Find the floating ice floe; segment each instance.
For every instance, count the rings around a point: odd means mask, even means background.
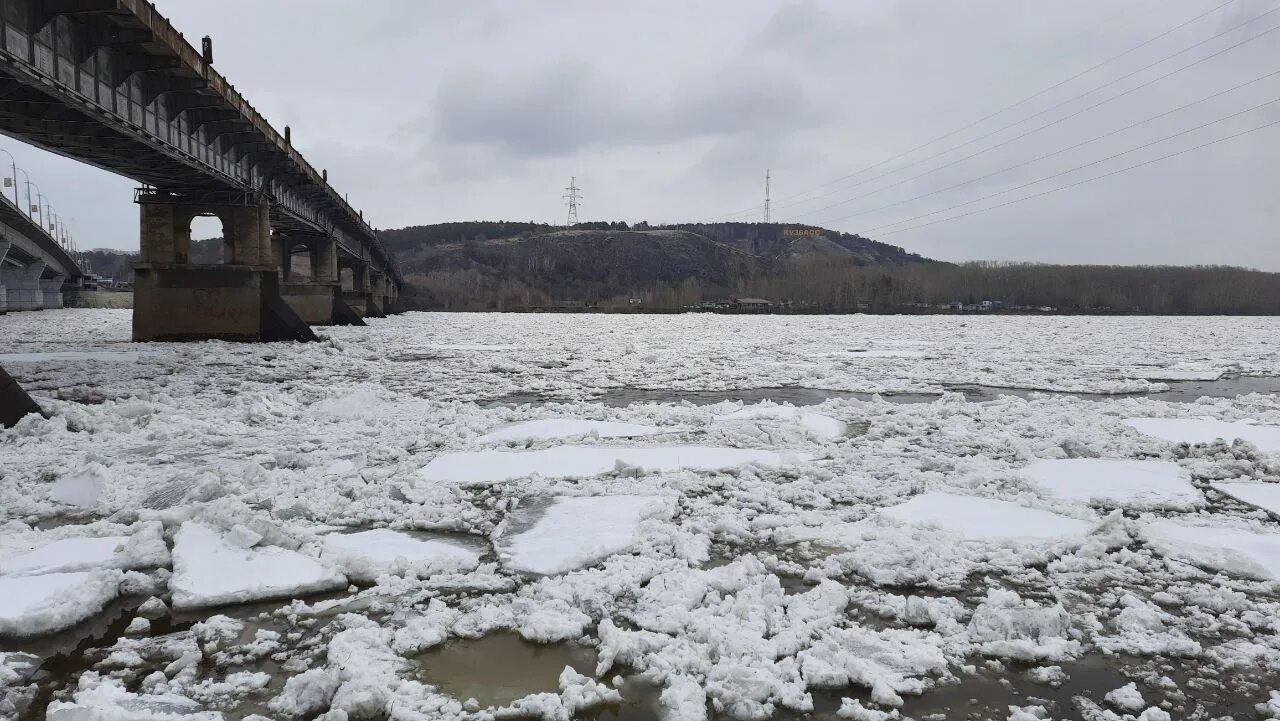
[[[373,581],[380,575],[410,572],[419,575],[448,571],[469,570],[477,567],[481,554],[477,550],[463,545],[442,540],[418,538],[408,534],[388,529],[376,529],[353,533],[336,533],[325,536],[322,559],[342,568],[352,580]]]
[[[905,503],[883,509],[881,516],[912,525],[936,527],[969,539],[999,542],[1052,541],[1083,537],[1092,529],[1092,523],[1005,501],[940,492],[929,492],[914,497]]]
[[[1211,487],[1240,501],[1254,506],[1273,514],[1280,515],[1280,483],[1248,483],[1234,482],[1232,483],[1214,483]]]
[[[133,693],[126,690],[118,679],[105,678],[96,683],[90,682],[75,690],[70,701],[54,701],[49,705],[46,718],[50,721],[223,721],[224,716],[221,712],[204,710],[200,704],[186,697],[172,693]]]
[[[1190,474],[1173,462],[1124,459],[1053,459],[1036,461],[1021,472],[1034,484],[1056,498],[1084,503],[1101,503],[1143,508],[1188,508],[1201,504],[1203,499],[1199,491],[1190,484]]]
[[[169,584],[175,608],[193,608],[292,596],[342,588],[348,581],[342,573],[308,556],[282,548],[269,546],[246,549],[237,547],[228,542],[224,534],[198,522],[189,521],[183,524],[175,536],[173,554],[174,572]]]
[[[370,389],[358,389],[344,395],[328,398],[318,401],[309,406],[308,412],[311,416],[333,420],[342,420],[364,418],[384,414],[389,404]]]
[[[1147,523],[1142,530],[1143,537],[1150,546],[1162,555],[1183,560],[1207,569],[1260,580],[1280,580],[1280,534],[1256,532],[1233,527],[1214,525],[1190,525],[1164,520]]]
[[[765,404],[759,404],[745,407],[735,412],[716,416],[717,421],[755,420],[772,419],[789,421],[798,423],[809,431],[815,437],[827,440],[837,439],[845,435],[846,428],[844,423],[832,417],[803,410],[792,406]]]
[[[518,349],[516,345],[502,344],[431,344],[426,347],[432,350],[465,351],[509,351]]]
[[[163,566],[169,563],[170,554],[161,534],[161,525],[157,522],[147,524],[137,534],[129,536],[83,537],[67,538],[41,543],[38,535],[31,549],[0,558],[0,576],[23,576],[114,568],[123,570]]]
[[[109,470],[100,463],[92,462],[60,477],[49,491],[50,500],[66,505],[81,507],[91,507],[96,505],[110,478]]]
[[[1280,453],[1280,427],[1202,418],[1126,418],[1125,423],[1141,433],[1173,442],[1208,443],[1221,439],[1229,442],[1238,439],[1250,442],[1261,451],[1269,453]]]
[[[648,471],[665,472],[685,469],[705,471],[722,470],[752,463],[773,467],[795,465],[810,457],[791,453],[762,450],[699,446],[639,447],[601,447],[568,445],[530,451],[502,451],[446,452],[437,456],[419,471],[419,477],[426,481],[465,484],[484,484],[520,478],[536,474],[550,478],[584,477],[602,474],[623,467],[637,467]]]
[[[561,573],[584,567],[604,558],[628,549],[640,540],[640,525],[644,519],[654,517],[670,517],[674,511],[672,500],[663,496],[617,495],[556,497],[528,530],[500,537],[496,542],[498,553],[504,565],[515,570],[545,575]]]
[[[532,439],[559,439],[586,435],[590,434],[602,438],[622,438],[647,436],[679,430],[655,426],[622,422],[567,418],[549,418],[520,422],[504,426],[481,436],[477,440],[483,443],[527,440]]]
[[[48,573],[32,576],[0,576],[0,637],[23,637],[40,635],[68,628],[100,612],[106,605],[117,597],[123,574],[117,570]]]
[[[74,361],[90,361],[128,363],[138,362],[143,358],[142,354],[135,352],[109,351],[53,351],[55,352],[0,353],[0,363],[28,363]]]
[[[882,359],[895,358],[911,359],[918,358],[923,358],[928,356],[928,352],[923,350],[899,349],[852,349],[847,352],[852,358],[878,358]]]

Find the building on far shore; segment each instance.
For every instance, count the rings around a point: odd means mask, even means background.
[[[734,298],[732,305],[732,309],[740,312],[768,312],[772,310],[774,304],[770,301],[766,299],[754,298]]]

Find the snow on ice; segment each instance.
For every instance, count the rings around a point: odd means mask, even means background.
[[[341,572],[301,553],[278,547],[242,548],[232,545],[222,533],[200,522],[187,521],[175,535],[173,553],[173,576],[170,584],[175,608],[185,609],[300,595],[345,587],[348,581]]]
[[[1141,433],[1173,442],[1186,443],[1210,443],[1221,438],[1229,442],[1237,439],[1249,442],[1265,453],[1280,453],[1280,426],[1262,425],[1241,421],[1225,421],[1208,418],[1128,418],[1124,422]]]
[[[1149,522],[1142,528],[1142,535],[1151,546],[1164,555],[1191,563],[1210,570],[1264,580],[1280,580],[1280,533],[1251,530],[1232,526],[1188,524],[1167,520]]]
[[[589,477],[627,467],[654,472],[688,470],[720,470],[751,463],[775,467],[793,465],[801,461],[799,454],[766,450],[697,446],[633,447],[606,447],[566,445],[531,451],[500,451],[496,450],[449,452],[437,455],[418,474],[424,481],[466,484],[487,484],[537,475],[552,478]]]
[[[882,517],[913,525],[935,527],[968,539],[1006,543],[1027,542],[1047,542],[1063,540],[1082,539],[1093,527],[1094,523],[1016,504],[1012,502],[943,492],[929,492],[912,498],[905,503],[884,509],[881,513]]]
[[[1104,719],[1218,717],[1231,683],[1253,683],[1246,703],[1271,708],[1268,691],[1280,685],[1277,521],[1220,494],[1273,510],[1280,399],[1262,393],[1178,403],[1161,394],[1184,379],[1229,384],[1219,373],[1280,374],[1280,321],[1268,318],[644,316],[410,313],[356,328],[324,328],[325,340],[304,344],[130,344],[128,311],[54,310],[0,317],[0,348],[33,358],[0,360],[49,411],[0,432],[0,637],[101,633],[67,641],[85,649],[69,676],[40,682],[48,719],[185,718],[426,718],[466,721],[519,714],[560,719],[628,695],[627,674],[654,688],[653,715],[671,719],[793,719],[829,703],[850,719],[906,718],[917,699],[980,675],[1069,686],[1085,660],[1150,664],[1094,690],[1086,716]],[[442,692],[417,664],[417,653],[505,632],[534,644],[568,643],[595,654],[593,673],[559,672],[559,686],[492,710]],[[29,698],[26,678],[0,651],[0,717]],[[1094,399],[1048,393],[975,401],[948,390],[960,385],[1093,393]],[[698,391],[779,401],[707,406],[655,399],[663,392]],[[987,713],[991,718],[1058,718],[1076,711],[1029,700]],[[648,402],[617,408],[591,399],[643,388]],[[139,354],[139,362],[87,362],[96,354]],[[821,404],[786,406],[789,388]],[[931,394],[917,403],[895,403],[893,393]]]
[[[477,441],[483,443],[518,441],[534,439],[558,439],[589,435],[601,438],[622,438],[648,436],[668,432],[672,430],[650,425],[618,422],[568,418],[547,418],[510,424],[480,436]]]
[[[498,552],[505,565],[517,571],[540,574],[555,574],[583,567],[608,556],[628,549],[640,540],[640,526],[645,518],[664,515],[669,516],[672,512],[670,499],[653,496],[616,495],[612,496],[583,496],[554,498],[529,529],[515,534],[499,537],[497,544]]]
[[[773,419],[790,421],[798,423],[816,437],[825,440],[833,440],[842,437],[846,431],[845,424],[837,419],[818,413],[806,411],[790,406],[766,404],[758,404],[745,407],[737,411],[715,417],[719,421],[728,421]]]
[[[1213,488],[1230,496],[1242,502],[1255,506],[1272,514],[1280,516],[1280,483],[1224,483],[1212,483]]]
[[[117,597],[123,576],[119,570],[54,573],[31,576],[0,576],[0,637],[15,637],[34,636],[70,627],[98,613],[109,602]]]
[[[1133,508],[1190,508],[1202,503],[1202,495],[1190,484],[1190,475],[1175,463],[1164,461],[1148,461],[1124,459],[1085,459],[1042,459],[1027,467],[1024,472],[1032,484],[1045,490],[1053,497],[1088,504],[1118,505]]]
[[[375,529],[352,533],[335,533],[324,536],[324,549],[321,559],[340,567],[351,580],[373,581],[380,575],[391,573],[410,573],[425,575],[445,571],[470,570],[478,565],[481,553],[473,548],[442,540],[417,538],[404,533],[386,529]]]

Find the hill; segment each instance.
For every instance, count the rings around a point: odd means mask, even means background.
[[[745,293],[759,278],[779,276],[800,261],[816,258],[839,266],[904,265],[933,262],[895,246],[812,226],[743,223],[691,224],[651,227],[647,224],[585,223],[567,229],[535,223],[499,222],[446,223],[381,231],[381,236],[418,292],[415,303],[423,307],[457,309],[557,306],[624,306],[637,297],[650,307],[670,307]]]

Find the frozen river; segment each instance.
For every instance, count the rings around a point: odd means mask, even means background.
[[[0,316],[0,363],[53,413],[0,432],[0,719],[314,719],[800,719],[1131,719],[1280,717],[1280,319],[1268,318],[406,314],[359,328],[330,328],[313,344],[131,344],[129,311],[68,310]]]

